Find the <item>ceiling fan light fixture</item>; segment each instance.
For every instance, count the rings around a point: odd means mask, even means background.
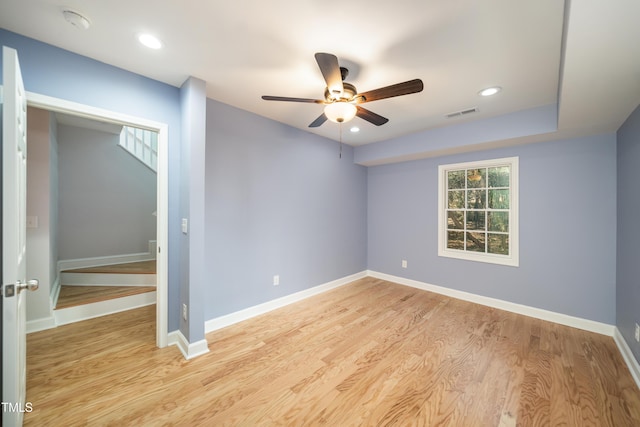
[[[338,101],[333,103],[325,105],[324,113],[329,120],[336,123],[344,123],[349,121],[353,119],[356,115],[357,110],[356,106],[350,103],[342,101]]]

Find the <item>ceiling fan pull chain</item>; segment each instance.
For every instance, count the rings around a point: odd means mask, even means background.
[[[339,130],[340,148],[339,157],[341,160],[342,156],[342,148],[343,144],[342,139],[342,122],[340,122],[339,125]]]

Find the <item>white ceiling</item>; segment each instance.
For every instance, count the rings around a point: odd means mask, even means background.
[[[551,104],[559,104],[559,129],[554,138],[615,131],[640,102],[640,0],[574,0],[568,4],[560,0],[403,0],[373,2],[362,0],[245,0],[241,1],[163,0],[2,0],[0,7],[0,27],[178,87],[191,75],[206,81],[209,98],[333,139],[339,139],[338,125],[328,122],[315,130],[307,127],[322,111],[322,105],[263,101],[260,95],[270,95],[322,99],[325,84],[314,58],[314,52],[332,52],[350,72],[348,79],[361,92],[416,78],[422,79],[426,88],[421,93],[371,102],[365,107],[391,120],[379,128],[358,118],[350,122],[362,128],[358,134],[344,132],[345,143],[360,145],[433,128],[452,125]],[[159,36],[166,46],[155,52],[138,45],[135,34],[145,31]],[[65,8],[80,12],[92,22],[89,30],[81,30],[66,22],[61,12]],[[497,96],[481,98],[477,91],[496,84],[504,88]],[[479,111],[464,117],[446,118],[447,114],[477,106]],[[550,139],[550,134],[531,138]]]

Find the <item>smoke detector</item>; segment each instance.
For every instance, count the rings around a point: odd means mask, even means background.
[[[62,13],[66,21],[72,25],[76,27],[81,29],[86,30],[90,27],[90,22],[88,18],[77,12],[70,10],[63,10]]]

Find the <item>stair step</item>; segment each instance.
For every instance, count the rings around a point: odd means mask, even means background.
[[[63,270],[61,273],[61,283],[64,285],[86,285],[109,286],[152,286],[156,284],[156,260],[151,260],[147,261],[142,261],[80,268]]]
[[[60,284],[67,285],[122,286],[155,286],[157,282],[157,278],[156,274],[128,274],[118,273],[114,274],[108,273],[79,273],[66,271],[61,273]]]
[[[67,324],[128,310],[144,306],[151,305],[156,303],[156,292],[152,291],[123,297],[65,308],[54,310],[55,324],[60,325]]]
[[[115,274],[156,274],[156,260],[139,261],[104,265],[88,267],[84,267],[68,269],[63,269],[62,272],[67,273],[92,273]]]
[[[54,313],[55,323],[59,325],[71,323],[132,309],[156,303],[156,260],[149,260],[63,270],[60,275],[61,286]]]
[[[62,285],[56,305],[56,310],[92,303],[104,301],[150,292],[155,292],[156,286],[76,286]]]

